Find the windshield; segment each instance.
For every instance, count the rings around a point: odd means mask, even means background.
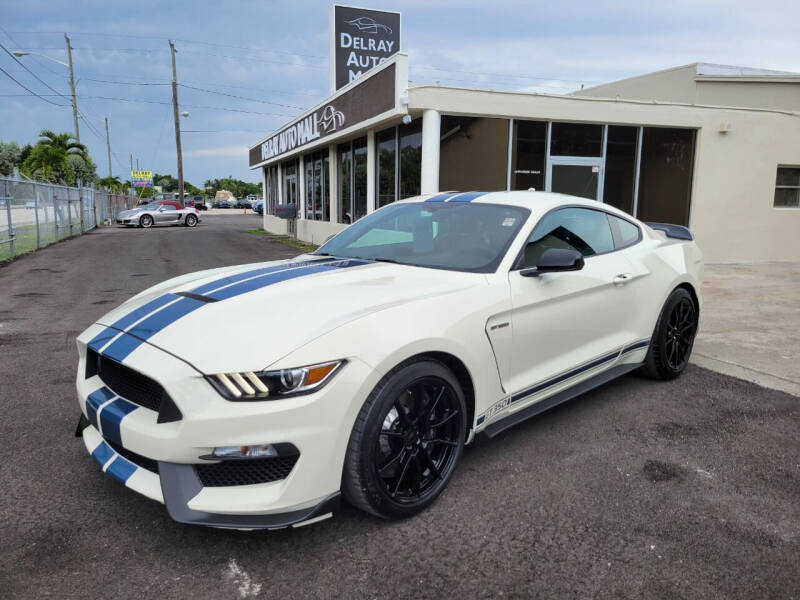
[[[495,271],[512,241],[531,212],[521,207],[488,204],[429,202],[391,204],[359,220],[320,248],[316,254],[353,258],[381,260],[417,266],[483,273]]]
[[[162,206],[157,202],[151,202],[144,207],[145,210],[150,210],[148,211],[156,210]]]

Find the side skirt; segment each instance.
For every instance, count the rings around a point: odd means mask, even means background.
[[[482,431],[476,435],[476,437],[489,439],[529,418],[548,410],[604,384],[640,367],[642,363],[619,365],[611,368],[558,393],[533,404],[521,410],[490,424]]]

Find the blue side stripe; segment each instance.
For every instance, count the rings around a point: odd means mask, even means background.
[[[582,366],[545,381],[532,387],[517,393],[512,396],[511,403],[515,402],[537,393],[545,389],[578,375],[581,373],[601,365],[614,359],[622,353],[618,350],[608,354]]]
[[[105,471],[110,474],[124,484],[133,474],[137,469],[136,465],[130,462],[126,459],[118,455]]]
[[[451,192],[449,193],[445,193],[439,194],[428,199],[424,202],[443,202],[452,197],[458,194],[460,192]]]
[[[650,339],[646,339],[648,340],[643,340],[635,343],[629,346],[623,350],[622,355],[632,351],[648,347],[650,344]]]
[[[206,295],[217,300],[222,300],[284,281],[313,274],[368,264],[370,261],[358,260],[354,260],[339,261],[329,264],[325,264],[300,268],[273,273],[260,277],[239,283],[213,293]]]
[[[311,265],[333,261],[338,259],[332,257],[321,257],[320,259],[287,263],[243,272],[210,282],[191,290],[192,293],[199,294],[204,294],[208,292],[239,281],[260,275],[264,275],[275,272],[296,267]]]
[[[98,430],[98,423],[97,410],[102,404],[115,396],[115,394],[105,387],[103,387],[89,395],[86,401],[86,409],[88,418],[91,424]]]
[[[117,444],[122,445],[120,429],[120,425],[124,417],[138,408],[138,406],[122,398],[118,398],[103,409],[100,416],[103,437]]]
[[[475,199],[491,192],[479,191],[477,192],[470,192],[459,194],[449,199],[448,202],[470,202]]]
[[[102,441],[95,449],[91,454],[94,459],[102,466],[106,464],[110,458],[114,455],[114,452],[106,442]]]

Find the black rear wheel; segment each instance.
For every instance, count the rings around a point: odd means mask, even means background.
[[[677,288],[669,296],[659,317],[642,370],[643,374],[653,378],[668,380],[678,377],[686,367],[689,361],[698,324],[697,308],[691,295],[684,288]]]
[[[402,518],[418,513],[435,500],[448,483],[462,451],[466,429],[466,412],[463,393],[457,380],[444,365],[434,360],[423,359],[402,364],[383,379],[372,392],[360,412],[350,437],[343,476],[343,491],[347,499],[355,506],[383,518]]]

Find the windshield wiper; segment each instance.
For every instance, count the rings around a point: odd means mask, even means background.
[[[404,264],[406,263],[401,263],[398,261],[394,259],[386,258],[373,258],[368,260],[372,260],[376,262],[383,262],[397,264]]]

